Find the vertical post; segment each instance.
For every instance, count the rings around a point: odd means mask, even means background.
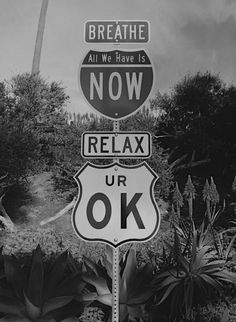
[[[113,248],[113,263],[112,290],[113,297],[112,314],[112,322],[119,322],[119,248]]]
[[[119,275],[119,248],[113,248],[113,265],[112,284],[113,303],[112,308],[112,322],[119,322]],[[113,124],[113,132],[115,132],[115,135],[119,130],[119,121],[114,121]],[[114,161],[115,162],[120,161],[115,156]]]

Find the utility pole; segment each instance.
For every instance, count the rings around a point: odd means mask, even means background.
[[[36,39],[34,53],[33,61],[32,66],[32,68],[31,75],[38,74],[40,70],[40,62],[41,54],[43,39],[44,32],[46,19],[46,16],[48,5],[49,0],[42,0],[42,4],[40,14]]]

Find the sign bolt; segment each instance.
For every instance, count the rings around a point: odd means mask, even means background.
[[[116,238],[118,237],[114,238],[114,242],[117,243],[118,242],[118,238]]]

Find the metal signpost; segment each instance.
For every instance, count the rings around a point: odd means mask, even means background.
[[[148,159],[151,155],[151,133],[138,131],[134,132],[120,131],[119,126],[119,121],[130,116],[138,111],[145,103],[150,95],[154,81],[154,70],[152,62],[144,49],[134,51],[118,50],[100,51],[91,50],[87,53],[80,66],[79,79],[80,87],[85,98],[91,107],[101,115],[113,121],[113,132],[84,132],[82,136],[81,154],[85,158],[96,158],[113,159],[113,163],[106,165],[96,165],[88,162],[75,174],[75,179],[79,187],[79,196],[72,214],[72,224],[77,235],[85,241],[96,241],[105,243],[113,248],[113,263],[112,292],[113,296],[112,321],[119,322],[119,246],[125,243],[134,242],[143,242],[153,238],[159,228],[160,222],[160,214],[153,195],[154,185],[159,176],[145,162],[130,166],[119,163],[119,158]],[[85,26],[85,41],[89,43],[144,43],[149,41],[149,23],[145,21],[86,21]]]

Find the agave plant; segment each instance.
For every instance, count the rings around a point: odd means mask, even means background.
[[[125,257],[125,259],[120,265],[121,270],[120,285],[120,317],[121,321],[140,319],[146,316],[145,305],[154,293],[151,287],[152,282],[154,277],[153,270],[153,266],[149,263],[144,264],[140,266],[137,265],[136,252],[134,248],[130,248]]]
[[[131,248],[120,261],[119,301],[120,303],[119,309],[120,317],[120,321],[128,321],[144,317],[146,313],[145,310],[145,305],[152,296],[153,294],[151,287],[152,280],[154,276],[153,273],[153,266],[149,263],[143,265],[138,267],[136,257],[136,252],[134,248]],[[94,287],[94,291],[88,290],[79,296],[77,297],[81,301],[87,301],[89,305],[92,301],[97,301],[107,306],[109,313],[108,321],[111,321],[112,293],[112,255],[111,248],[107,246],[106,254],[96,263],[85,257],[84,258],[86,269],[82,276],[83,280]]]
[[[177,321],[183,313],[186,318],[190,318],[193,307],[204,300],[206,300],[214,293],[222,290],[224,283],[230,283],[236,286],[236,274],[228,271],[225,266],[226,261],[209,258],[209,253],[212,249],[210,245],[205,245],[198,249],[198,238],[197,231],[194,229],[190,251],[190,252],[187,256],[178,251],[176,263],[171,268],[165,269],[156,275],[152,287],[159,299],[156,305],[159,305],[166,301],[168,301],[170,309],[170,313],[169,317],[170,321]],[[178,238],[177,233],[175,238]]]
[[[5,281],[1,280],[0,287],[0,312],[4,313],[5,317],[1,321],[33,321],[37,322],[50,321],[59,321],[73,314],[69,307],[73,302],[74,296],[81,288],[82,283],[81,274],[67,276],[66,271],[68,256],[67,252],[63,253],[55,259],[50,268],[44,263],[42,253],[39,245],[32,255],[30,267],[27,270],[27,265],[20,265],[18,260],[13,256],[4,256],[5,276]],[[77,304],[77,313],[82,313],[82,305]]]

